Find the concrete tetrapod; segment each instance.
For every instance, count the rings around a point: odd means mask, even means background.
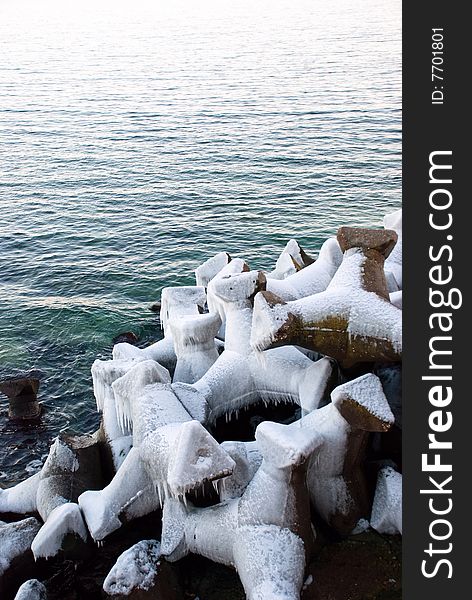
[[[393,248],[397,237],[395,232],[387,230],[372,230],[341,227],[338,233],[338,241],[344,252],[343,262],[325,291],[294,301],[285,302],[270,292],[260,292],[255,296],[251,340],[251,345],[257,351],[289,344],[298,345],[337,359],[347,366],[360,362],[373,361],[395,362],[401,360],[402,340],[402,311],[390,303],[384,272],[384,260]]]
[[[322,436],[311,430],[298,429],[294,432],[284,425],[267,421],[257,426],[256,439],[263,457],[262,464],[241,497],[207,508],[186,507],[180,500],[168,499],[164,505],[161,553],[170,561],[178,560],[190,552],[202,555],[210,559],[236,568],[249,600],[298,600],[303,583],[305,567],[313,549],[315,533],[311,523],[309,501],[305,480],[308,460],[322,443]]]

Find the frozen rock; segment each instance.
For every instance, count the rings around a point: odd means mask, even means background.
[[[46,588],[43,583],[42,583],[36,579],[30,579],[23,583],[18,590],[14,600],[47,600],[47,592]]]
[[[193,417],[204,422],[213,423],[218,417],[231,414],[262,400],[266,403],[293,402],[298,404],[305,410],[310,411],[317,407],[324,396],[332,371],[332,364],[328,358],[313,362],[292,346],[270,350],[259,355],[252,353],[247,356],[226,349],[205,375],[193,385],[175,383],[172,387],[179,399]]]
[[[222,443],[222,446],[235,462],[235,466],[231,475],[218,481],[218,490],[220,501],[223,501],[240,497],[255,474],[261,465],[262,461],[262,456],[258,448],[257,442],[247,442],[227,441]]]
[[[8,414],[9,418],[17,420],[34,420],[39,418],[41,413],[41,408],[37,399],[37,394],[40,382],[39,377],[37,372],[34,371],[6,378],[0,379],[0,393],[6,395],[9,401],[9,409]]]
[[[130,446],[130,430],[125,427],[123,423],[118,423],[115,395],[111,384],[124,375],[137,364],[145,359],[141,353],[134,357],[125,359],[121,358],[106,361],[100,360],[93,361],[92,370],[93,387],[98,409],[103,415],[103,427],[108,445],[111,451],[115,470],[118,470],[123,461]],[[165,367],[159,365],[161,380],[171,382],[171,376]]]
[[[373,503],[371,519],[371,526],[380,533],[385,534],[395,534],[402,533],[402,475],[396,471],[391,467],[386,467],[379,470],[375,495]]]
[[[105,579],[103,586],[104,591],[110,595],[128,595],[135,589],[149,590],[154,584],[158,572],[160,553],[160,543],[155,540],[144,540],[139,542],[127,550],[118,557],[117,561]]]
[[[217,276],[208,284],[208,306],[218,307],[218,313],[225,324],[225,349],[243,354],[251,353],[250,336],[252,320],[253,301],[255,294],[261,290],[265,289],[266,279],[263,273],[259,271],[244,272]]]
[[[20,521],[9,523],[0,522],[0,579],[2,578],[11,565],[14,560],[18,559],[30,551],[30,547],[41,526],[40,522],[33,517]]]
[[[385,229],[391,230],[395,231],[398,237],[397,242],[392,251],[385,261],[385,271],[387,280],[389,283],[389,292],[394,292],[402,289],[402,209],[390,214],[389,214],[384,217],[384,225]]]
[[[343,362],[345,366],[367,361],[395,362],[401,360],[402,340],[402,312],[390,303],[383,267],[384,260],[396,242],[396,233],[392,231],[348,228],[342,227],[338,233],[338,240],[344,253],[343,261],[326,291],[294,301],[285,302],[270,292],[260,292],[255,297],[251,343],[258,352],[271,347],[289,344],[299,345],[322,353]]]
[[[348,535],[360,518],[368,514],[368,496],[363,467],[365,448],[369,432],[385,432],[390,428],[394,420],[379,379],[374,374],[368,374],[335,388],[331,394],[332,402],[324,407],[313,411],[299,420],[287,426],[287,432],[296,435],[299,430],[307,429],[320,434],[324,440],[315,457],[310,461],[308,469],[308,488],[312,504],[320,516],[341,535]],[[257,463],[259,448],[252,443],[232,442],[225,445],[237,464],[233,475],[218,487],[222,498],[233,497],[246,485],[253,465]],[[246,444],[246,456],[242,448]]]
[[[80,493],[87,489],[101,487],[102,481],[98,443],[93,436],[69,437],[64,436],[57,438],[51,447],[48,457],[40,472],[0,494],[0,509],[6,512],[19,512],[38,511],[44,523],[31,545],[35,557],[52,557],[60,550],[64,537],[69,533],[75,534],[85,541],[87,537],[87,531],[79,508],[76,503]]]
[[[313,262],[301,270],[297,270],[296,272],[280,281],[272,278],[268,278],[266,290],[275,294],[284,300],[294,300],[317,293],[324,291],[328,286],[342,261],[342,253],[335,238],[329,238],[322,246],[317,260]]]
[[[221,252],[208,259],[195,270],[196,285],[207,288],[208,284],[225,266],[231,262],[231,256],[226,252]]]
[[[113,360],[131,361],[154,360],[171,372],[175,371],[177,360],[173,339],[169,325],[170,321],[176,323],[184,317],[197,317],[203,313],[206,305],[206,297],[205,288],[201,286],[183,286],[179,287],[167,287],[162,290],[160,308],[160,320],[164,333],[164,338],[145,348],[139,348],[127,343],[116,344],[113,349]]]
[[[80,509],[76,503],[70,502],[59,505],[50,512],[46,521],[36,536],[31,545],[31,549],[36,559],[37,557],[49,558],[56,555],[62,547],[64,538],[68,534],[73,534],[81,538],[85,543],[88,533]]]
[[[164,331],[164,335],[167,335],[168,324],[171,320],[175,320],[184,316],[193,316],[203,313],[206,305],[206,294],[204,286],[182,286],[180,287],[167,287],[162,290],[161,295],[161,308],[160,317],[161,325]]]
[[[4,489],[0,489],[0,513],[7,513],[9,512],[21,514],[36,512],[36,496],[40,479],[40,473],[38,472],[20,483],[10,488]]]
[[[178,382],[193,383],[203,376],[218,358],[219,354],[215,342],[215,338],[221,325],[221,320],[218,314],[207,313],[191,316],[185,316],[169,322],[169,327],[174,343],[174,348],[177,359],[173,380]]]
[[[322,436],[312,430],[289,430],[287,426],[265,421],[256,429],[256,439],[263,457],[262,464],[241,497],[207,508],[186,507],[178,500],[168,499],[164,506],[161,552],[171,561],[178,560],[190,552],[202,555],[214,561],[236,567],[248,599],[253,600],[298,599],[304,580],[305,565],[312,551],[314,542],[314,531],[311,525],[309,499],[305,482],[307,462],[322,442]]]
[[[114,346],[112,354],[114,360],[154,360],[172,372],[175,368],[177,357],[176,359],[173,340],[169,332],[164,338],[156,342],[145,348],[139,348],[128,343],[119,343]]]
[[[220,278],[251,271],[244,259],[238,258],[234,258],[222,269],[212,279]],[[221,306],[216,296],[211,291],[211,287],[209,293],[207,287],[207,306],[210,313],[218,313],[222,321],[222,325],[218,334],[218,338],[225,339],[225,317],[224,306]]]
[[[266,274],[267,279],[275,279],[279,280],[286,279],[287,277],[296,273],[308,265],[313,263],[314,259],[309,256],[298,243],[295,239],[291,239],[286,245],[284,249],[279,256],[276,263],[276,268],[272,271]]]
[[[111,482],[102,491],[87,491],[80,496],[79,501],[91,535],[96,540],[101,540],[121,525],[121,519],[128,520],[146,514],[159,507],[167,496],[180,496],[207,480],[211,481],[231,474],[234,462],[199,422],[195,421],[180,402],[169,384],[163,382],[161,367],[153,361],[143,361],[113,383],[120,423],[127,427],[132,427],[134,446]]]

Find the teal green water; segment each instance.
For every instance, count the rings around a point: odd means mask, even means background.
[[[132,329],[145,345],[161,336],[157,316],[147,309],[165,286],[192,283],[193,269],[218,250],[245,257],[253,268],[270,268],[287,240],[293,236],[312,253],[341,224],[379,226],[384,213],[401,206],[401,8],[399,0],[325,1],[318,0],[214,2],[82,2],[79,7],[66,2],[3,1],[0,8],[0,188],[0,376],[34,367],[43,372],[40,394],[45,410],[41,427],[18,429],[6,420],[6,401],[1,404],[0,482],[12,482],[34,469],[55,434],[63,430],[92,431],[99,423],[91,388],[90,365],[96,357],[109,357],[114,335]]]

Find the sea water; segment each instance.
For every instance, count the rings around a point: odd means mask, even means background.
[[[287,240],[294,237],[314,255],[323,240],[341,225],[381,226],[383,214],[401,206],[401,4],[399,0],[297,0],[103,1],[0,0],[0,377],[35,368],[42,372],[40,396],[45,412],[40,426],[22,428],[7,422],[5,397],[0,404],[0,483],[10,484],[37,470],[52,438],[62,431],[91,432],[99,425],[91,385],[90,367],[94,359],[110,357],[113,337],[124,331],[134,331],[145,345],[161,336],[157,315],[148,309],[165,286],[193,283],[193,269],[218,250],[246,258],[252,268],[271,268]]]

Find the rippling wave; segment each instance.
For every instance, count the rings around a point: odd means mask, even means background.
[[[0,7],[0,161],[0,376],[35,367],[44,374],[39,394],[46,410],[41,427],[19,428],[7,422],[2,401],[0,471],[6,483],[25,476],[27,466],[45,453],[51,438],[62,430],[91,431],[98,423],[91,387],[90,365],[96,357],[109,357],[113,337],[122,331],[133,330],[145,345],[160,336],[157,316],[147,309],[164,286],[191,283],[193,268],[221,249],[246,258],[253,268],[271,268],[285,241],[294,236],[311,253],[342,224],[378,226],[384,214],[401,204],[401,21],[399,0],[306,0],[167,2],[35,2],[3,0]]]

